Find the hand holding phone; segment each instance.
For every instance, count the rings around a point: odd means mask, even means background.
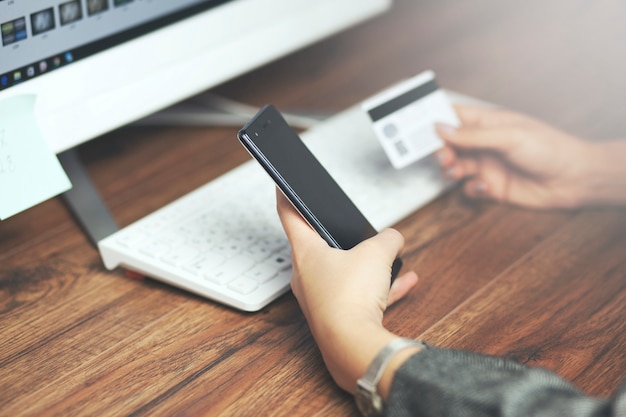
[[[271,177],[281,191],[309,224],[330,246],[341,249],[349,249],[366,239],[378,233],[374,228],[310,151],[298,135],[287,123],[278,110],[270,105],[266,105],[239,132],[237,136],[243,145]],[[402,263],[398,257],[393,267],[393,277],[398,271]]]

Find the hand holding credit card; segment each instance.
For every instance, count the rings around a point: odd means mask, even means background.
[[[402,82],[364,101],[361,106],[367,113],[373,124],[373,128],[385,152],[394,168],[399,169],[421,159],[442,147],[443,143],[436,133],[434,123],[444,123],[455,126],[459,126],[460,122],[445,92],[440,89],[432,71],[426,71],[416,76]]]

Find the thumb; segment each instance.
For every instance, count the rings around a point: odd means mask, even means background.
[[[404,245],[404,238],[402,234],[393,228],[386,228],[374,236],[360,243],[359,245],[377,245],[377,248],[383,251],[389,258],[391,263],[398,255],[401,251]]]
[[[390,306],[406,296],[411,289],[416,286],[418,279],[417,274],[413,271],[409,271],[396,278],[392,284],[388,295],[387,306]]]
[[[470,126],[456,127],[449,125],[440,123],[436,125],[436,130],[439,136],[449,145],[457,149],[470,150],[488,150],[503,154],[510,153],[516,145],[515,135],[511,133],[511,128],[503,127],[493,127],[487,128]]]

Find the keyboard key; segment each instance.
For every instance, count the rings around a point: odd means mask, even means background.
[[[228,268],[219,268],[221,269],[216,269],[205,273],[204,276],[206,279],[218,285],[225,285],[235,279],[238,275],[230,272]]]
[[[269,248],[271,252],[276,252],[284,249],[288,247],[288,243],[287,238],[283,235],[273,235],[269,234],[258,242],[259,245]]]
[[[172,248],[169,242],[158,239],[159,240],[152,240],[142,245],[140,249],[140,252],[148,256],[154,257],[158,257]]]
[[[262,261],[268,258],[272,254],[272,250],[269,248],[260,244],[255,243],[243,250],[242,254],[249,257],[257,262]]]
[[[220,285],[225,285],[232,281],[254,266],[254,261],[248,257],[242,256],[236,256],[226,260],[226,262],[214,269],[204,273],[204,277],[210,281]]]
[[[236,242],[229,241],[223,242],[218,244],[211,249],[229,258],[234,256],[240,253],[244,248],[241,244]]]
[[[245,278],[240,278],[232,282],[228,287],[233,290],[245,295],[249,294],[258,288],[258,284],[255,280],[243,277]]]
[[[222,255],[212,252],[208,252],[203,255],[199,260],[189,265],[182,267],[187,271],[193,273],[197,275],[203,275],[213,270],[224,263],[227,259]]]
[[[291,267],[291,254],[287,251],[282,251],[276,254],[275,254],[269,258],[267,262],[268,262],[278,271]]]
[[[200,251],[198,247],[194,246],[187,245],[183,245],[163,255],[161,259],[165,262],[172,265],[176,265],[187,264],[191,261],[199,257]]]
[[[251,269],[245,273],[245,276],[254,280],[259,283],[264,283],[270,280],[276,276],[278,272],[277,268],[272,264],[263,262],[256,265]]]

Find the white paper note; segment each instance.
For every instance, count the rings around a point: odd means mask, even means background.
[[[59,194],[71,188],[71,183],[54,153],[50,149],[42,136],[34,114],[35,97],[31,95],[20,95],[0,101],[0,221],[7,218]]]

